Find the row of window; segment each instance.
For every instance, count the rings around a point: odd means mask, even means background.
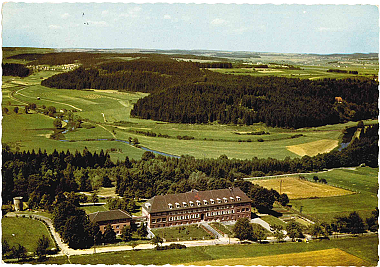
[[[216,202],[214,199],[199,201],[201,200],[196,200],[196,204],[197,206],[201,206],[203,201],[203,203],[204,205],[208,205],[210,201],[211,204],[220,203],[222,203],[222,199],[218,198],[217,197]],[[193,201],[189,201],[189,203],[185,202],[179,203],[178,202],[174,203],[176,208],[187,207],[189,206],[194,208],[195,204]],[[238,196],[236,196],[236,200],[234,197],[230,197],[230,201],[234,202],[235,201],[239,201],[242,199]],[[173,209],[174,205],[172,203],[168,203],[168,205],[169,209]],[[225,197],[224,196],[223,201],[224,203],[228,203],[229,202],[227,198]],[[182,203],[182,207],[181,205]]]

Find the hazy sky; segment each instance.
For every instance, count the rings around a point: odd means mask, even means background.
[[[263,5],[233,4],[173,4],[81,3],[4,3],[3,8],[3,46],[20,46],[66,48],[134,48],[157,49],[200,49],[267,52],[328,53],[379,52],[379,11],[375,5],[281,5],[267,4]]]

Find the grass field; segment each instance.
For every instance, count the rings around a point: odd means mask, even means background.
[[[309,156],[315,156],[320,153],[327,153],[337,147],[339,143],[338,140],[334,140],[324,139],[325,140],[320,140],[302,144],[290,146],[287,147],[288,150],[300,156],[308,155]]]
[[[204,266],[209,265],[213,266],[236,265],[241,265],[250,266],[254,265],[271,266],[293,266],[291,265],[298,266],[367,266],[369,263],[359,258],[339,249],[329,249],[327,250],[321,250],[309,252],[295,253],[285,254],[272,256],[268,256],[245,258],[236,258],[194,262],[188,265]]]
[[[324,221],[331,222],[336,215],[348,215],[351,211],[356,211],[364,218],[369,217],[371,213],[378,205],[377,191],[378,189],[378,168],[363,167],[359,167],[354,170],[345,169],[343,170],[335,170],[317,174],[320,179],[325,178],[329,184],[333,184],[354,191],[359,191],[355,194],[347,195],[314,199],[307,199],[291,200],[290,203],[298,211],[302,205],[303,213],[307,214],[319,220]],[[310,179],[316,174],[311,174],[305,176]]]
[[[147,265],[160,265],[169,264],[173,265],[180,264],[190,264],[201,261],[208,261],[222,259],[248,258],[278,255],[280,260],[280,255],[284,255],[294,253],[298,253],[320,251],[331,249],[338,249],[357,257],[369,263],[369,265],[376,266],[378,261],[378,238],[376,235],[353,238],[325,240],[307,243],[262,244],[219,246],[197,247],[190,247],[180,250],[171,250],[161,251],[151,250],[131,251],[74,256],[70,257],[72,264],[123,264],[134,265],[138,264]],[[48,264],[54,264],[54,259],[49,259]],[[338,265],[344,265],[343,259]],[[280,262],[272,265],[284,265]],[[58,259],[60,263],[64,260]]]
[[[324,184],[302,180],[298,178],[294,177],[281,177],[283,178],[269,179],[260,179],[250,180],[252,183],[257,184],[266,188],[270,189],[274,189],[280,193],[286,193],[290,199],[318,198],[337,196],[352,194],[354,192]]]
[[[200,240],[213,238],[201,227],[198,227],[198,225],[189,225],[187,226],[181,226],[165,228],[153,229],[152,231],[154,234],[159,236],[164,239],[168,242],[175,241],[196,240]]]
[[[22,217],[14,218],[10,217],[2,218],[2,239],[6,239],[11,247],[17,244],[23,245],[28,252],[34,252],[36,248],[38,240],[44,235],[49,238],[50,242],[49,249],[55,248],[55,244],[50,235],[46,227],[42,222],[35,220],[27,218],[20,218]]]
[[[267,215],[259,217],[270,225],[272,226],[273,225],[282,225],[284,228],[286,225],[287,224],[283,221],[279,219],[278,218],[271,215]]]
[[[211,225],[210,226],[214,228],[215,229],[217,229],[224,234],[226,234],[230,236],[233,236],[233,233],[224,225],[218,222],[213,222],[209,224]]]

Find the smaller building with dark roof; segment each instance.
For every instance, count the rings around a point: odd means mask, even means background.
[[[163,227],[195,223],[199,223],[203,221],[233,221],[244,217],[251,218],[251,200],[239,187],[233,188],[203,191],[193,190],[185,193],[162,195],[156,196],[148,200],[142,208],[142,214],[147,217],[148,227],[152,228]]]
[[[98,224],[101,232],[104,233],[107,225],[110,224],[112,228],[115,232],[118,235],[122,233],[122,229],[126,226],[130,225],[132,218],[132,216],[126,212],[119,209],[118,210],[102,211],[97,212],[89,214],[88,216],[89,216],[90,221]]]

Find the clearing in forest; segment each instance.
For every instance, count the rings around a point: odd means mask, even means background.
[[[191,265],[202,266],[209,265],[213,266],[236,265],[241,265],[250,266],[254,265],[271,266],[279,266],[277,265],[286,266],[366,266],[370,264],[364,260],[339,249],[336,248],[330,249],[306,252],[275,255],[269,256],[254,257],[246,258],[237,258],[223,259],[204,261],[192,262],[185,265]]]
[[[334,148],[338,146],[338,140],[324,139],[320,140],[302,144],[297,145],[287,146],[287,149],[292,152],[300,156],[308,155],[309,156],[314,156],[320,153],[327,153],[334,149]]]
[[[252,183],[257,184],[266,188],[270,189],[272,188],[277,191],[281,193],[286,193],[290,199],[298,199],[319,197],[328,197],[345,195],[352,194],[351,191],[324,184],[320,183],[312,182],[293,177],[285,177],[283,178],[265,179],[255,180],[251,180]]]

